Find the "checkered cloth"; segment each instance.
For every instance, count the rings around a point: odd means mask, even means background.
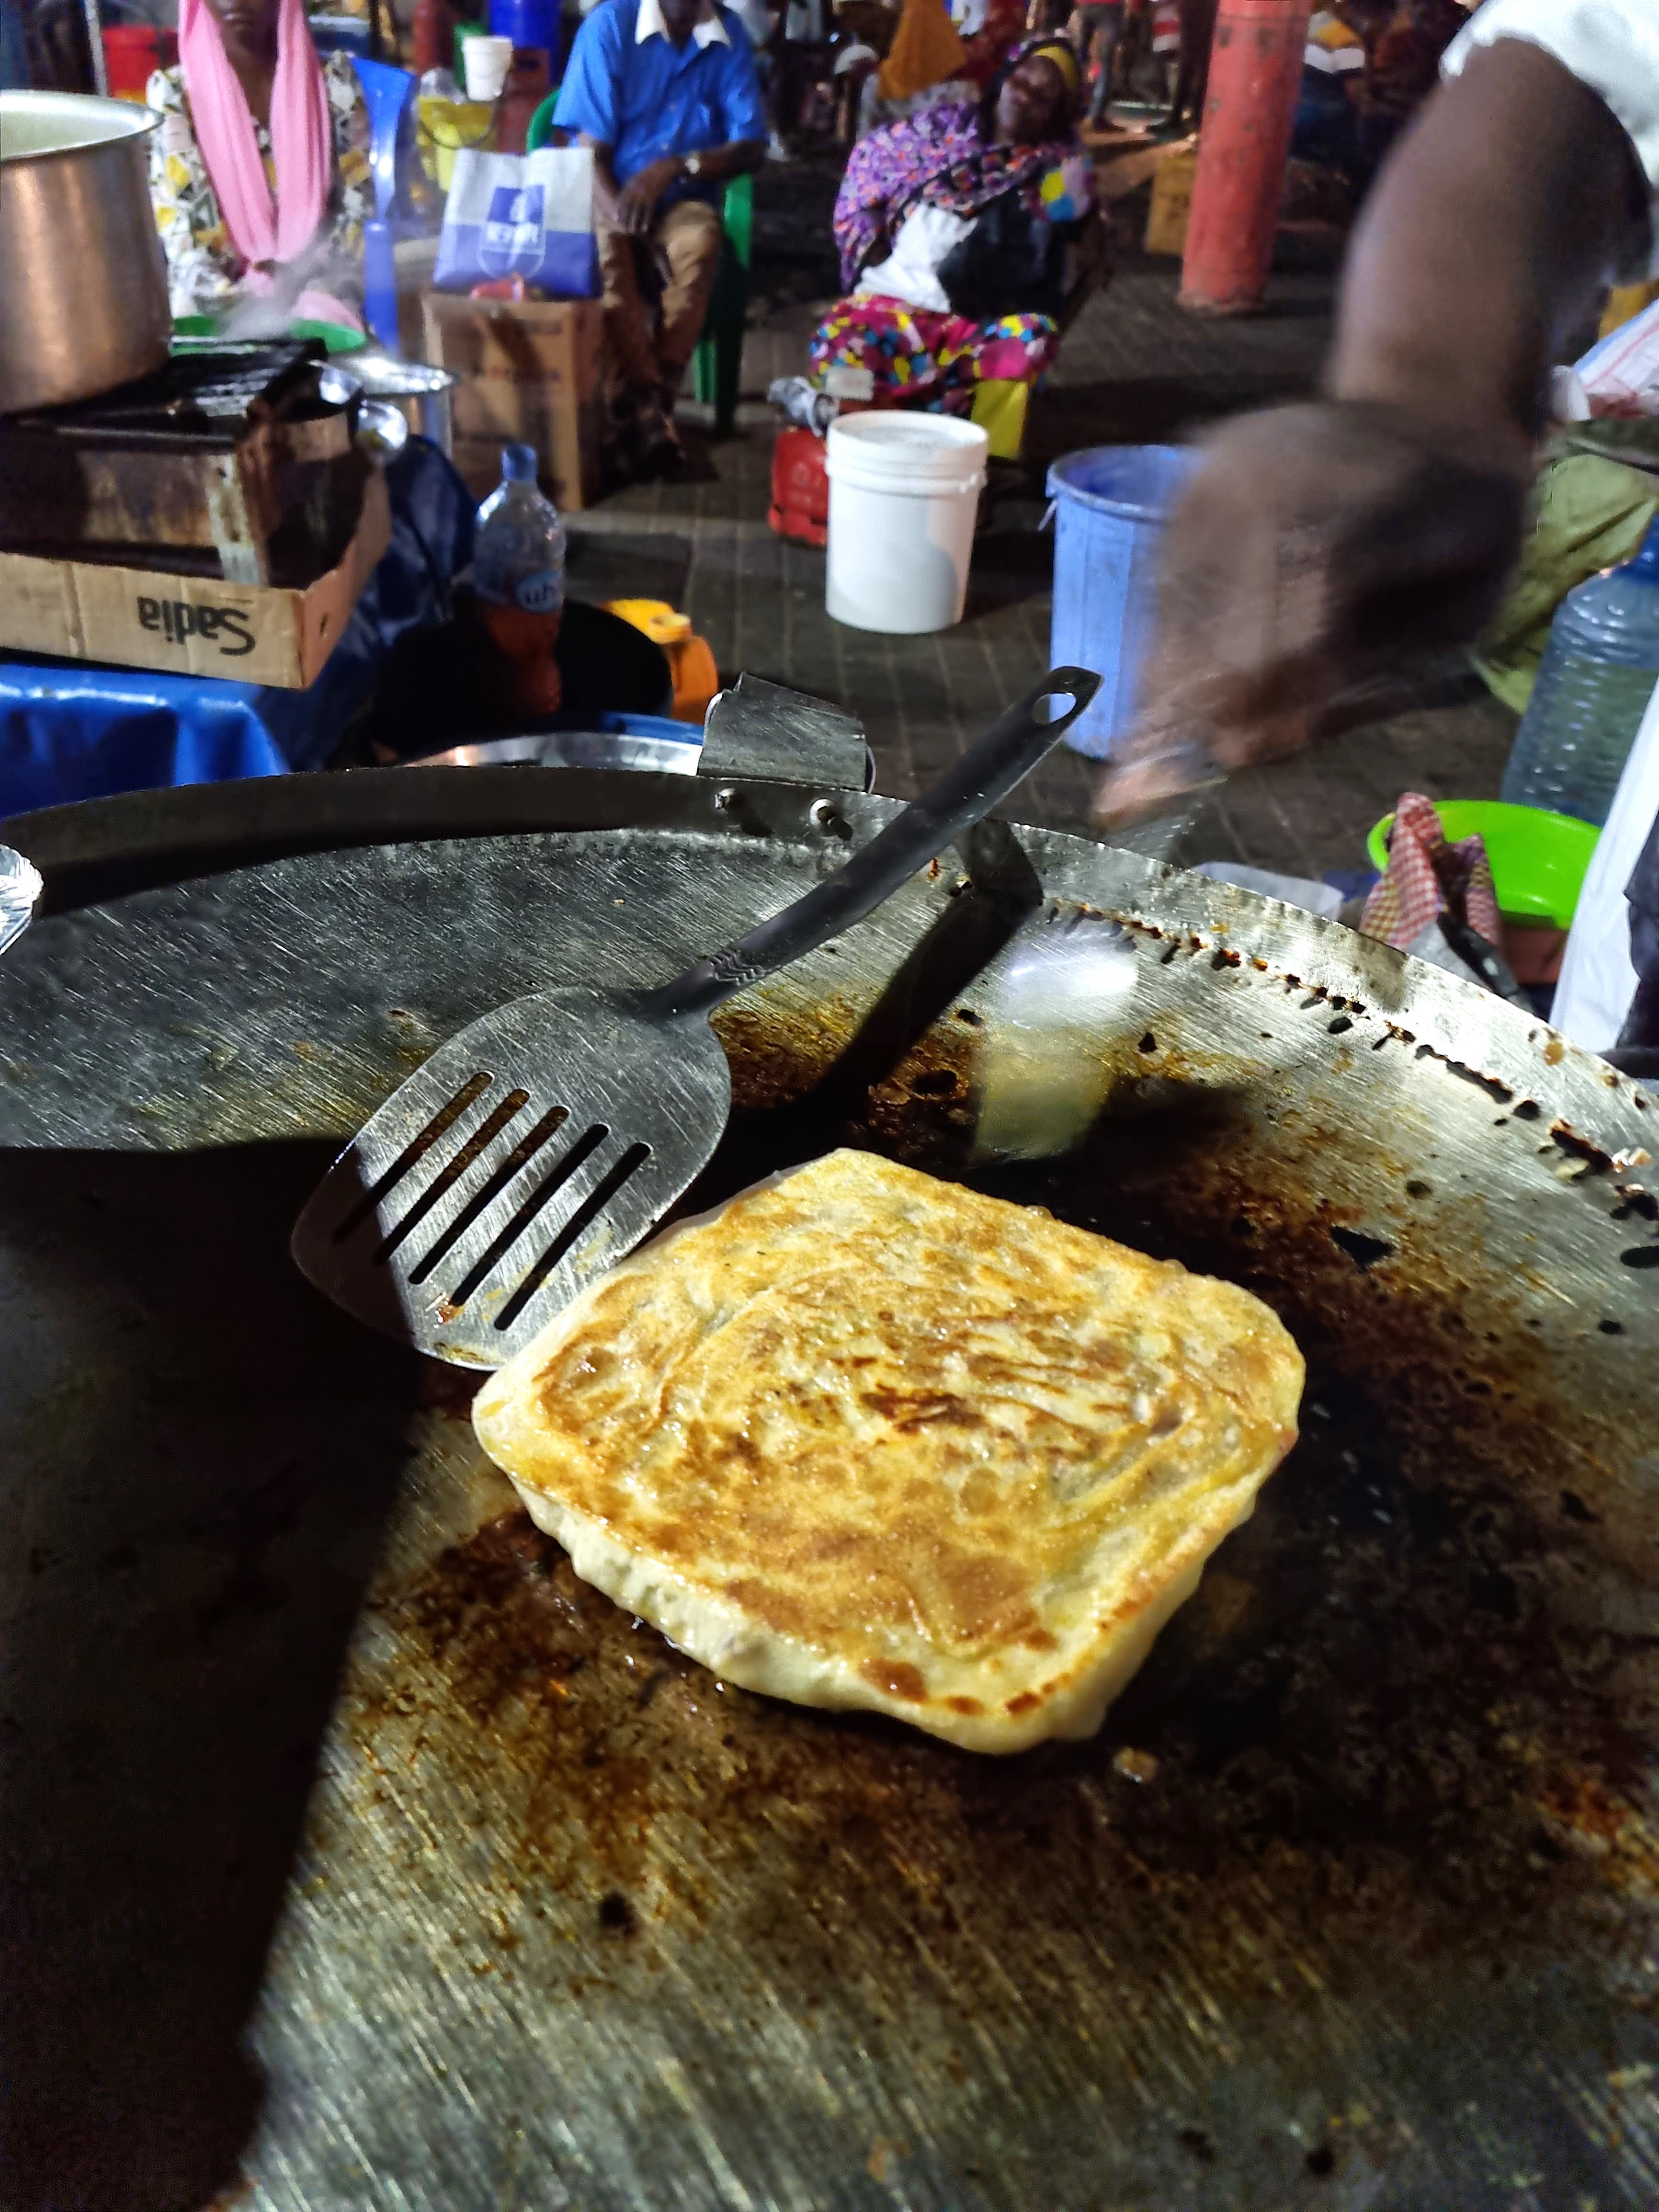
[[[1447,841],[1432,803],[1422,794],[1409,792],[1400,798],[1391,835],[1388,867],[1367,897],[1360,924],[1361,931],[1405,951],[1447,909],[1492,945],[1501,945],[1501,926],[1490,863],[1482,838],[1477,834],[1451,843]]]

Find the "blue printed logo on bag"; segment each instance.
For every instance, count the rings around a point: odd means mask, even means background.
[[[543,149],[525,155],[489,154],[465,149],[457,154],[433,280],[439,289],[464,292],[489,279],[515,274],[551,298],[590,298],[600,291],[592,212],[592,157],[591,149]]]
[[[544,191],[541,185],[531,185],[520,190],[498,185],[492,194],[488,218],[483,227],[479,244],[479,263],[491,276],[530,272],[540,264],[544,228]]]

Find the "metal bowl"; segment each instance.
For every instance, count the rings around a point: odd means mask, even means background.
[[[319,367],[317,378],[317,390],[321,398],[331,406],[344,406],[363,395],[366,387],[353,370],[331,362]]]
[[[350,356],[350,370],[371,397],[392,399],[422,397],[449,392],[459,380],[454,372],[429,363],[404,362],[383,351],[371,349]]]

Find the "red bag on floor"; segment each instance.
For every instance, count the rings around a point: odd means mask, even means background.
[[[768,520],[772,531],[782,537],[820,549],[826,546],[829,494],[824,441],[812,430],[793,425],[780,431],[775,443],[771,476],[771,501]]]

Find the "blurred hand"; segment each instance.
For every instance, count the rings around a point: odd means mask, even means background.
[[[1096,817],[1109,821],[1143,810],[1224,769],[1285,757],[1309,743],[1319,710],[1338,694],[1416,653],[1473,641],[1496,608],[1516,554],[1532,462],[1529,443],[1501,422],[1455,436],[1401,407],[1327,401],[1239,419],[1218,430],[1168,526],[1139,724],[1097,793]]]
[[[617,195],[615,220],[617,227],[629,234],[640,235],[649,228],[659,198],[681,174],[681,164],[678,157],[668,156],[649,165],[621,186]]]

